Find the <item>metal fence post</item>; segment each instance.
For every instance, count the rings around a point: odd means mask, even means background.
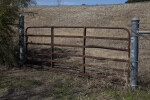
[[[52,27],[51,30],[51,67],[54,67],[54,61],[53,63],[54,57],[54,53],[53,55],[54,51],[54,27]]]
[[[139,45],[139,39],[138,35],[139,27],[139,21],[141,21],[137,18],[133,18],[131,22],[132,23],[131,36],[131,48],[130,55],[131,53],[130,57],[131,65],[130,80],[130,84],[133,89],[138,87],[137,79],[138,71],[138,59]]]
[[[20,15],[19,18],[19,44],[20,50],[20,54],[19,57],[20,55],[20,60],[23,64],[24,58],[24,15]]]
[[[82,70],[84,74],[85,72],[85,51],[86,39],[86,28],[84,28],[83,39],[83,67]]]

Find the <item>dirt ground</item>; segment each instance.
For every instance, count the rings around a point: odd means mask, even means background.
[[[112,82],[107,80],[90,78],[86,77],[82,77],[74,75],[64,73],[47,71],[42,70],[38,70],[31,68],[23,67],[25,68],[17,68],[9,69],[9,70],[4,67],[0,66],[0,99],[3,100],[149,100],[150,96],[149,86],[143,87],[133,91],[130,89],[126,87],[119,84],[116,84]]]
[[[85,99],[99,99],[101,98],[109,100],[113,98],[112,96],[105,94],[103,88],[107,88],[111,86],[109,83],[105,82],[104,84],[108,84],[105,86],[101,86],[101,82],[102,83],[105,81],[98,82],[98,80],[96,80],[80,77],[68,74],[63,74],[63,73],[38,70],[34,69],[26,68],[21,69],[17,68],[14,68],[10,70],[6,70],[6,69],[1,67],[0,74],[0,99],[3,100],[68,100]]]

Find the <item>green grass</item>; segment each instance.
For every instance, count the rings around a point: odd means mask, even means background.
[[[42,84],[43,83],[37,80],[28,79],[24,78],[14,77],[9,79],[1,81],[0,82],[0,89],[6,88],[17,87],[21,88],[25,88],[33,86],[38,86]]]
[[[10,81],[3,81],[1,82],[0,83],[0,89],[6,88],[7,87],[11,87],[12,86],[12,82]]]
[[[22,98],[22,95],[29,95],[29,99],[32,100],[31,98],[39,98],[43,100],[55,99],[58,100],[149,100],[150,96],[150,89],[142,90],[144,89],[138,89],[134,90],[124,89],[124,87],[120,85],[112,84],[112,83],[108,81],[102,82],[102,80],[96,79],[92,79],[80,77],[68,74],[64,74],[59,72],[53,72],[36,70],[28,69],[30,70],[22,71],[17,71],[14,76],[13,75],[6,77],[8,78],[0,77],[2,78],[0,82],[0,92],[3,96],[3,94],[7,94],[11,99],[11,96],[16,95],[18,96],[18,93]],[[9,95],[9,90],[13,89],[11,90],[13,90],[12,94]],[[16,76],[16,73],[17,73],[18,76]],[[4,90],[8,90],[8,92],[6,91]]]
[[[141,89],[131,90],[126,90],[122,91],[109,89],[108,90],[107,89],[105,93],[108,95],[110,95],[114,97],[115,99],[116,100],[150,100],[150,91],[146,91]]]

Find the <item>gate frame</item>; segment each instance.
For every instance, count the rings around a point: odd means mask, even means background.
[[[26,42],[25,40],[26,48],[26,54],[27,56],[28,52],[33,52],[33,51],[28,51],[28,44],[35,45],[50,45],[52,49],[51,50],[51,60],[44,59],[40,59],[29,57],[25,57],[29,60],[44,61],[52,62],[51,63],[51,68],[45,66],[41,66],[40,68],[51,69],[51,70],[55,70],[57,68],[53,68],[53,62],[67,64],[79,65],[82,66],[82,71],[81,73],[77,73],[73,71],[64,71],[62,72],[67,72],[77,74],[84,76],[87,76],[101,78],[106,78],[106,76],[100,76],[100,77],[97,75],[85,73],[85,66],[92,67],[94,66],[92,65],[85,64],[85,58],[91,58],[101,60],[108,60],[120,62],[124,62],[129,63],[130,59],[130,32],[127,28],[121,27],[92,27],[74,26],[33,26],[31,27],[27,27],[25,32]],[[70,54],[66,54],[64,53],[63,55],[68,56],[82,57],[83,59],[83,60],[82,64],[75,63],[71,62],[67,62],[61,61],[53,60],[53,54],[60,55],[62,55],[62,54],[54,52],[53,47],[54,46],[71,47],[83,48],[83,54],[81,55]],[[86,56],[85,53],[85,48],[98,48],[107,49],[111,50],[124,51],[128,53],[128,59],[124,59],[110,58],[99,57],[91,56]],[[104,37],[90,36],[86,36],[86,31],[87,27],[89,29],[112,29],[116,30],[116,29],[120,30],[124,30],[128,36],[126,38],[120,37]],[[86,38],[94,39],[98,39],[115,40],[120,40],[127,41],[128,43],[128,47],[127,49],[111,47],[100,46],[92,45],[85,45]],[[64,35],[54,35],[54,28],[71,28],[75,28],[84,29],[83,36]],[[83,40],[83,45],[70,45],[58,44],[54,44],[54,37],[58,37],[73,38],[82,38]],[[29,29],[33,29],[35,28],[50,28],[51,30],[51,35],[34,35],[30,34],[30,35],[27,34]],[[51,43],[38,43],[28,42],[28,37],[51,37]],[[115,71],[128,72],[128,78],[129,78],[129,67],[127,67],[127,70],[123,69],[114,68],[110,68],[100,67],[109,70]],[[28,65],[36,68],[38,68],[38,66]],[[35,52],[33,53],[37,53],[42,54],[38,51],[34,51]],[[127,78],[126,82],[129,83],[129,79],[128,80]],[[110,80],[115,78],[109,78]],[[47,54],[48,53],[41,53],[43,54]],[[63,70],[58,70],[61,71]]]
[[[133,18],[131,21],[131,35],[130,42],[131,42],[130,46],[131,48],[130,53],[129,57],[130,55],[130,86],[134,89],[138,87],[138,80],[137,82],[138,76],[137,78],[138,74],[138,66],[139,58],[138,60],[139,56],[139,38],[138,38],[140,34],[150,34],[150,31],[139,31],[139,24],[140,20],[137,18]],[[24,16],[22,15],[18,16],[20,17],[19,20],[19,35],[20,33],[19,37],[20,51],[20,60],[23,61],[24,61],[25,57],[24,59],[25,52],[24,47],[25,42],[24,44]]]

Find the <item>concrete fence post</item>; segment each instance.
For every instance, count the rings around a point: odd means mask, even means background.
[[[137,78],[138,72],[138,60],[139,46],[139,39],[138,35],[139,27],[139,21],[141,21],[137,18],[133,18],[131,22],[132,27],[131,30],[131,49],[130,53],[131,57],[130,55],[131,66],[130,79],[130,84],[133,89],[137,88],[138,86]]]
[[[20,15],[19,18],[19,41],[20,53],[19,57],[21,62],[25,61],[24,60],[24,15]]]

